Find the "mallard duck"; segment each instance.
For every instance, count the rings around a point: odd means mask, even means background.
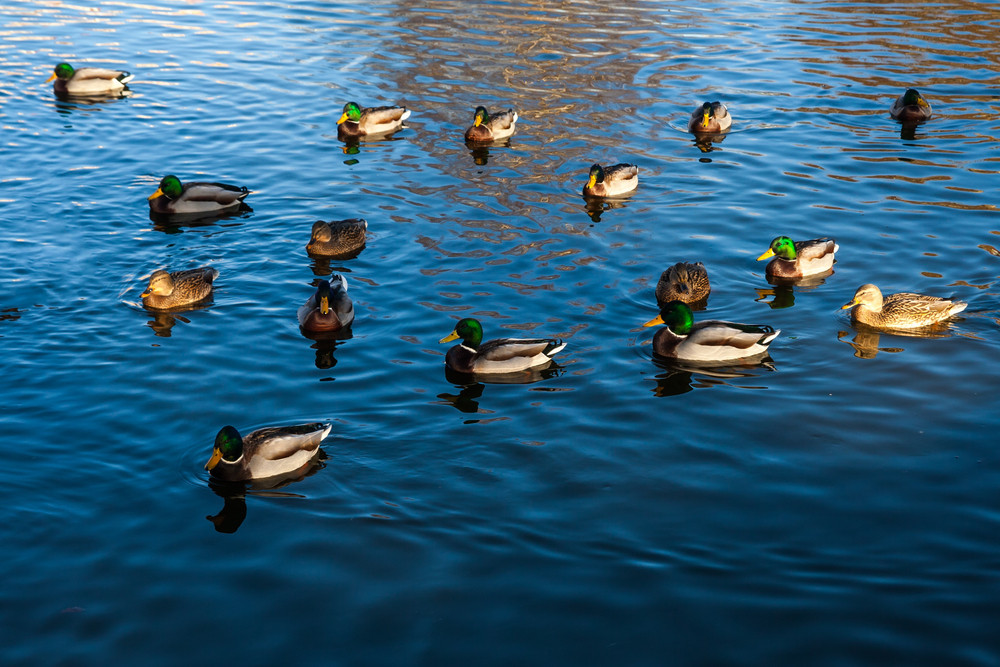
[[[216,437],[212,455],[205,467],[214,476],[225,481],[237,481],[268,478],[293,472],[304,466],[319,454],[319,444],[331,432],[332,424],[317,422],[292,426],[270,427],[255,430],[244,437],[231,425],[224,426]]]
[[[103,95],[120,93],[134,76],[128,72],[99,68],[86,68],[74,69],[69,63],[60,63],[54,67],[54,73],[47,79],[46,83],[54,80],[53,87],[55,93],[69,95]]]
[[[691,361],[728,361],[754,357],[766,353],[768,345],[780,334],[780,330],[764,325],[751,325],[712,320],[694,323],[692,311],[688,305],[680,301],[672,301],[663,305],[658,316],[642,325],[646,327],[662,324],[667,325],[655,334],[653,341],[653,350],[658,356]]]
[[[344,219],[346,220],[328,222],[317,221],[312,225],[311,238],[306,247],[307,253],[311,255],[332,257],[348,255],[365,247],[367,223],[365,219]]]
[[[338,331],[348,326],[353,322],[355,315],[353,304],[347,293],[347,280],[342,276],[334,273],[330,281],[320,280],[315,293],[298,309],[297,315],[300,326],[305,331],[313,333],[325,333]]]
[[[157,270],[151,274],[148,286],[141,296],[144,307],[163,310],[177,308],[194,304],[209,298],[212,294],[214,280],[220,273],[211,266],[172,272]]]
[[[466,142],[490,142],[511,136],[515,131],[515,124],[519,117],[513,108],[490,115],[484,106],[478,106],[475,111],[474,124],[466,130],[464,137]]]
[[[913,293],[896,293],[884,297],[878,287],[873,284],[864,284],[857,289],[852,300],[841,309],[853,308],[851,312],[852,321],[883,329],[902,329],[922,327],[941,322],[966,309],[968,303]]]
[[[158,188],[148,199],[151,213],[171,215],[182,214],[203,214],[212,215],[238,208],[245,197],[250,193],[246,187],[210,182],[191,182],[184,184],[174,175],[167,175],[162,179]]]
[[[404,107],[397,107],[387,106],[362,109],[357,103],[352,101],[345,104],[342,115],[338,120],[338,136],[342,139],[359,137],[372,134],[385,134],[396,131],[402,127],[404,121],[409,118],[411,112]]]
[[[832,268],[839,247],[832,238],[824,238],[795,242],[787,236],[778,236],[771,241],[769,249],[758,257],[757,262],[774,257],[765,268],[766,275],[782,278],[794,279],[826,272]]]
[[[706,102],[699,106],[692,112],[689,123],[689,131],[696,134],[716,133],[725,131],[732,125],[732,119],[727,108],[723,103],[716,101],[714,102]]]
[[[655,290],[655,294],[658,305],[662,305],[670,301],[680,301],[690,304],[706,300],[711,290],[707,271],[701,262],[692,263],[680,262],[666,269],[661,275]]]
[[[539,338],[531,339],[502,338],[482,342],[483,332],[481,322],[472,318],[460,319],[451,334],[441,339],[440,344],[461,338],[463,342],[452,347],[446,355],[446,365],[452,369],[461,373],[493,374],[518,372],[534,367],[549,363],[554,355],[561,351],[567,344],[560,340]]]
[[[924,121],[930,119],[932,114],[932,109],[928,102],[924,99],[916,89],[908,89],[894,101],[890,108],[890,114],[892,118],[906,122],[913,122]]]
[[[592,165],[589,172],[589,180],[582,190],[585,197],[612,197],[622,195],[636,189],[638,182],[638,166],[631,164],[622,163],[604,167],[598,164]]]

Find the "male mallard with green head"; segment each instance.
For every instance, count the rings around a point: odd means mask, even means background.
[[[851,301],[840,308],[851,309],[852,321],[883,329],[907,329],[928,326],[941,322],[966,309],[968,303],[914,293],[895,293],[884,297],[878,287],[873,284],[866,284],[859,287]]]
[[[638,184],[638,167],[632,164],[621,163],[604,167],[598,164],[593,164],[589,171],[588,181],[583,190],[583,196],[588,197],[613,197],[623,195],[635,190]]]
[[[210,182],[191,182],[183,184],[175,175],[166,175],[161,181],[158,188],[148,199],[151,213],[170,215],[204,214],[209,215],[219,214],[239,207],[245,197],[250,193],[246,187]]]
[[[795,242],[787,236],[778,236],[771,241],[769,249],[758,257],[757,262],[774,257],[765,268],[766,275],[780,278],[795,279],[827,272],[833,267],[835,255],[839,247],[832,238],[824,238]]]
[[[315,458],[320,452],[319,445],[331,430],[332,425],[317,422],[292,426],[262,428],[253,431],[243,438],[234,426],[227,425],[220,430],[216,437],[212,455],[205,467],[213,476],[226,481],[239,481],[268,478],[293,472],[303,467]]]
[[[890,114],[892,118],[905,122],[914,122],[925,121],[931,118],[932,113],[932,109],[929,103],[921,95],[915,88],[908,89],[894,101],[890,108]]]
[[[299,307],[297,314],[298,322],[303,330],[310,333],[330,333],[338,331],[348,326],[353,322],[355,315],[353,304],[347,293],[347,280],[339,274],[333,274],[330,281],[320,280],[316,290],[303,305]]]
[[[338,137],[342,140],[349,138],[356,138],[368,135],[383,135],[396,131],[402,127],[404,121],[410,117],[411,112],[404,107],[386,106],[370,108],[361,108],[356,102],[351,101],[345,104],[341,117],[337,120],[338,130]]]
[[[53,88],[55,93],[63,95],[113,95],[119,93],[125,89],[127,83],[132,80],[133,75],[128,72],[101,68],[83,68],[75,69],[69,64],[64,62],[55,66],[53,73],[46,82],[54,81]]]
[[[531,339],[502,338],[482,342],[483,330],[480,322],[472,317],[459,320],[451,334],[441,339],[440,344],[461,338],[462,342],[449,350],[446,356],[446,365],[455,371],[463,373],[490,374],[512,373],[547,364],[552,361],[552,357],[563,349],[567,344],[560,340],[539,338]]]
[[[512,108],[490,115],[485,107],[477,106],[475,112],[473,125],[467,129],[464,136],[466,142],[479,143],[486,143],[509,137],[515,133],[515,124],[519,118],[517,113]]]
[[[653,351],[661,357],[692,361],[709,361],[714,362],[733,361],[760,356],[768,352],[768,346],[781,332],[766,325],[751,325],[712,320],[695,323],[690,306],[680,301],[670,301],[662,307],[658,316],[642,325],[646,327],[665,324],[664,328],[658,330],[653,339]]]

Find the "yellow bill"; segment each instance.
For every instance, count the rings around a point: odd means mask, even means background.
[[[163,195],[162,189],[158,188],[154,193],[147,198],[148,200],[152,200],[162,195]]]
[[[664,319],[663,321],[662,315],[657,315],[655,318],[643,324],[643,327],[649,327],[657,325],[664,324]]]
[[[453,331],[449,335],[441,339],[440,339],[439,343],[444,343],[452,341],[457,339],[460,337],[457,331]]]
[[[774,252],[771,248],[767,248],[769,249],[763,253],[758,257],[756,261],[761,261],[769,258],[774,256]]]
[[[213,453],[209,461],[205,465],[205,469],[210,471],[217,465],[222,458],[222,454],[221,450],[217,447],[213,448]]]

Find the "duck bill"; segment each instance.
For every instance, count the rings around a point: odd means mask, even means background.
[[[845,304],[839,308],[842,309],[847,309],[851,308],[856,305],[858,305],[856,301],[853,300]]]
[[[211,457],[205,465],[205,469],[210,471],[215,468],[222,458],[221,450],[217,447],[213,448],[213,453]]]
[[[709,125],[710,113],[706,111],[703,115],[702,126],[704,128],[708,128]]]
[[[649,327],[664,324],[664,319],[663,321],[662,315],[657,315],[655,318],[643,324],[643,327]]]
[[[917,103],[919,107],[925,107],[923,108],[929,107],[929,103],[927,103],[925,99],[921,97],[918,97]]]
[[[52,81],[57,78],[57,74],[53,73],[45,82],[46,83],[48,83]]]
[[[338,120],[337,125],[341,124],[346,121],[348,120],[348,115],[345,111]]]
[[[444,343],[453,341],[459,338],[457,331],[453,331],[447,336],[441,339],[440,339],[439,343]]]
[[[323,296],[320,300],[320,311],[323,315],[327,315],[330,311],[329,304],[329,296]]]
[[[148,200],[152,200],[162,195],[163,195],[162,189],[158,188],[154,193],[147,198]]]
[[[152,296],[152,291],[151,289],[147,289],[140,294],[141,298],[145,298],[150,296],[151,294]]]
[[[763,253],[758,257],[756,261],[761,261],[770,258],[774,256],[773,250],[769,248],[768,250]]]
[[[597,182],[597,178],[595,174],[591,174],[589,177],[587,188],[593,188]]]

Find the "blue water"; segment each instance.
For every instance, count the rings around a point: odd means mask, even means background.
[[[12,0],[0,8],[0,244],[5,260],[0,276],[0,563],[0,662],[7,664],[531,664],[996,665],[1000,583],[996,371],[998,332],[998,13],[991,3],[465,3],[47,3]],[[712,372],[677,369],[652,359],[653,287],[661,270],[680,260],[705,262],[714,287],[704,317],[765,324],[781,329],[768,364]],[[217,430],[332,420],[320,469],[278,488],[219,488],[202,469]],[[569,343],[554,370],[532,384],[456,384],[444,375],[442,338],[464,315],[482,319],[488,335],[556,335]],[[970,306],[937,337],[856,332],[840,307],[863,284],[962,298]],[[248,186],[250,212],[204,224],[173,226],[150,221],[146,200],[166,173]],[[775,289],[755,259],[778,234],[837,237],[835,273],[817,286]],[[349,337],[333,345],[303,338],[294,314],[320,276],[346,274],[358,314]],[[153,270],[212,265],[220,272],[211,306],[168,316],[145,312],[138,297]],[[132,96],[94,103],[58,100],[44,81],[60,61],[130,70]],[[348,100],[411,108],[409,126],[390,139],[345,150],[334,123]],[[314,220],[366,217],[368,245],[355,259],[314,261],[303,250]],[[640,187],[628,200],[590,210],[580,194],[590,163],[638,163]],[[522,119],[509,145],[472,153],[460,139],[476,105],[517,109]],[[714,98],[726,102],[736,122],[725,140],[703,153],[684,130],[690,109]],[[908,134],[886,113],[891,101],[912,85],[934,105],[935,118]]]

